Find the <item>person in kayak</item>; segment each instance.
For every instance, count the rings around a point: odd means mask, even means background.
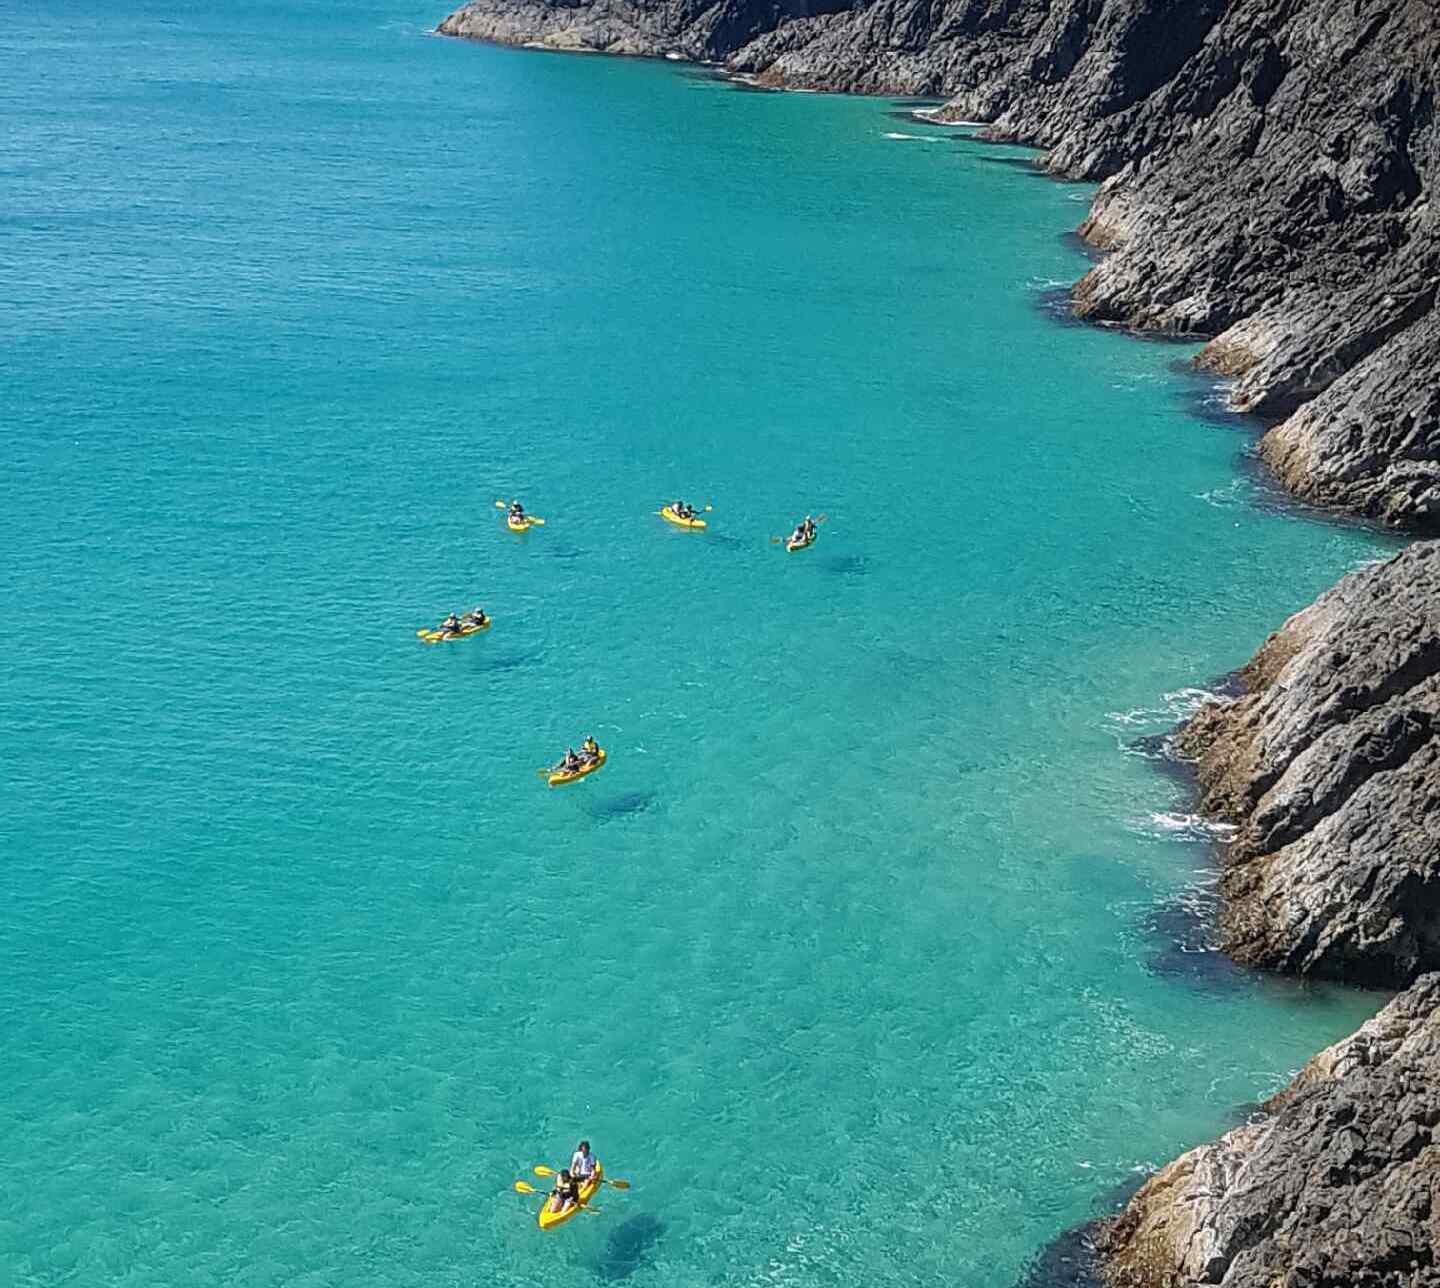
[[[570,1169],[571,1175],[582,1185],[594,1176],[596,1169],[596,1161],[590,1149],[590,1144],[588,1140],[581,1140],[571,1160]]]
[[[561,1213],[577,1205],[579,1201],[578,1185],[569,1170],[562,1170],[551,1193],[549,1204],[551,1212]]]
[[[696,516],[696,510],[691,506],[678,500],[672,503],[671,509],[680,519],[691,520]]]
[[[582,768],[584,763],[572,747],[568,747],[564,758],[555,766],[556,772],[573,773]]]
[[[525,514],[522,504],[516,499],[511,504],[509,514],[509,519],[514,522],[519,523],[525,521]]]
[[[477,606],[472,612],[466,615],[466,619],[467,623],[478,627],[486,625],[488,620],[482,607]]]
[[[813,540],[816,533],[816,524],[808,513],[802,525],[806,540]]]
[[[600,750],[598,743],[592,735],[586,738],[582,744],[581,755],[586,762],[592,762],[598,759]],[[582,1146],[588,1147],[588,1142],[582,1142]]]
[[[807,532],[805,524],[803,522],[796,527],[787,544],[794,546],[804,544],[807,539]]]
[[[440,628],[441,632],[458,632],[462,627],[461,619],[453,612],[445,619]]]

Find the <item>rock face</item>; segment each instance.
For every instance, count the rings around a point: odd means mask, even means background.
[[[1440,68],[1440,24],[1430,0],[767,0],[474,0],[439,24],[445,34],[520,44],[716,61],[769,85],[949,96],[941,117],[989,122],[991,137],[1045,147],[1047,168],[1069,177],[1105,180],[1083,233],[1113,252],[1077,285],[1074,307],[1083,318],[1141,329],[1215,337],[1200,362],[1236,380],[1234,405],[1277,421],[1261,451],[1283,483],[1307,500],[1416,530],[1440,529],[1440,399],[1435,358],[1440,344],[1440,229],[1430,196],[1440,163],[1435,104]]]
[[[1204,709],[1180,732],[1179,748],[1197,762],[1204,810],[1239,826],[1222,857],[1222,939],[1227,951],[1244,963],[1299,974],[1403,987],[1421,970],[1440,968],[1440,598],[1440,542],[1422,542],[1383,564],[1353,574],[1283,626],[1242,674],[1246,696]]]
[[[1440,1281],[1440,1147],[1435,1138],[1440,1099],[1440,974],[1424,976],[1355,1034],[1315,1058],[1282,1093],[1265,1106],[1265,1116],[1179,1158],[1148,1181],[1119,1218],[1100,1227],[1096,1240],[1111,1288],[1178,1288],[1182,1285],[1218,1285],[1222,1288],[1429,1288]]]

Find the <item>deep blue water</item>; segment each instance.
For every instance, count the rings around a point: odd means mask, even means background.
[[[426,37],[442,13],[410,0],[225,4],[218,13],[130,0],[99,8],[46,1],[10,10],[0,36],[0,320],[6,453],[0,743],[0,1282],[30,1285],[509,1285],[624,1280],[635,1285],[1012,1284],[1034,1253],[1125,1181],[1213,1134],[1376,1007],[1374,997],[1244,977],[1223,965],[1182,911],[1206,904],[1207,835],[1133,740],[1165,729],[1285,617],[1382,543],[1269,505],[1246,464],[1247,429],[1194,413],[1210,391],[1178,368],[1190,351],[1059,323],[1045,302],[1086,267],[1067,238],[1091,193],[994,162],[1021,154],[896,117],[886,102],[744,92],[678,66],[509,52]],[[546,1237],[512,1183],[586,1134],[629,1192]],[[534,771],[593,730],[611,762],[584,785],[550,792]],[[487,636],[426,649],[414,630],[479,601],[496,619]],[[706,534],[673,531],[654,512],[673,495],[715,505]],[[770,541],[807,511],[828,516],[813,550],[789,557]],[[493,502],[519,494],[547,526],[509,535]]]

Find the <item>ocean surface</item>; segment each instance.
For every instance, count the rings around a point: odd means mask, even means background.
[[[1381,999],[1242,975],[1206,948],[1210,839],[1149,744],[1295,609],[1386,543],[1277,506],[1248,459],[1253,437],[1183,365],[1193,351],[1066,324],[1056,294],[1088,265],[1071,238],[1092,190],[1037,177],[1024,154],[926,124],[892,102],[747,92],[685,66],[503,51],[428,37],[444,3],[239,0],[222,5],[11,5],[0,33],[0,339],[5,476],[0,563],[0,1283],[29,1286],[812,1285],[1013,1285],[1049,1241],[1177,1153],[1222,1131]],[[631,1190],[550,1236],[512,1183],[567,1157],[582,1134]],[[611,761],[586,784],[551,792],[535,771],[593,730]],[[414,632],[479,602],[495,617],[488,636],[428,649]],[[674,495],[714,507],[708,533],[674,531],[655,512]],[[813,550],[789,557],[771,541],[807,512],[828,516]],[[512,537],[493,504],[518,494],[547,527]]]

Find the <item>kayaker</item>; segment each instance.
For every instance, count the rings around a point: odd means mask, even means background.
[[[525,518],[523,507],[521,503],[517,500],[512,501],[509,514],[510,521],[518,522],[523,522]]]
[[[573,773],[582,767],[583,762],[572,747],[567,747],[567,751],[563,759],[556,767],[560,772]]]
[[[816,532],[816,525],[808,513],[802,525],[806,539],[813,539]]]
[[[550,1195],[550,1210],[557,1214],[577,1205],[579,1201],[578,1187],[569,1170],[562,1170]]]
[[[468,621],[477,626],[484,626],[488,620],[482,607],[477,606],[471,613],[467,614]]]
[[[570,1166],[570,1173],[582,1184],[594,1176],[596,1169],[596,1160],[591,1152],[589,1140],[582,1140],[574,1154]]]
[[[441,625],[441,632],[453,632],[458,631],[463,627],[460,619],[453,611]]]
[[[807,535],[805,524],[803,522],[796,527],[789,540],[788,544],[793,545],[799,545],[805,542]]]
[[[599,746],[593,735],[587,737],[582,744],[581,754],[584,759],[592,762],[598,759],[600,750]],[[588,1146],[588,1143],[582,1141],[582,1145]]]

